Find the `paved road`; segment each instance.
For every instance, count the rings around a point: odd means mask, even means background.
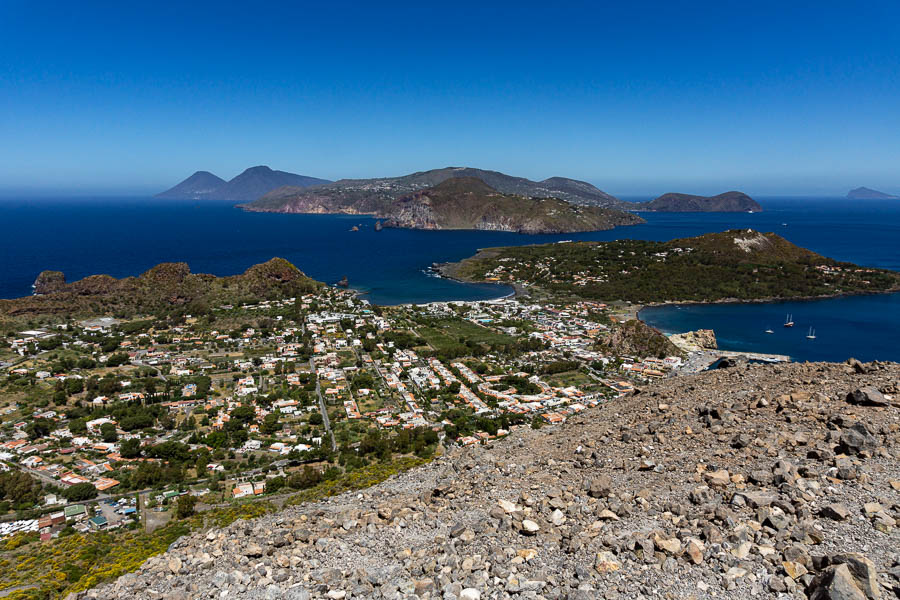
[[[317,377],[313,358],[310,358],[309,362],[311,371],[316,378],[316,391],[318,399],[320,411],[323,417],[323,422],[327,432],[331,440],[332,451],[336,451],[337,447],[334,435],[330,425],[330,421],[321,391],[320,383]]]
[[[155,366],[144,363],[141,359],[146,355],[147,351],[145,350],[138,350],[135,357],[132,361],[132,364],[136,365],[155,369],[158,377],[164,382],[168,381],[167,380],[161,369]]]

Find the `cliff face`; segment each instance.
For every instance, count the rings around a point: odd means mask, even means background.
[[[615,210],[578,206],[553,198],[538,199],[502,194],[477,178],[453,178],[433,187],[397,200],[382,215],[386,217],[385,226],[421,229],[472,229],[529,233],[559,233],[610,229],[616,226],[641,223],[642,219],[633,214]]]
[[[732,191],[709,197],[677,193],[667,193],[644,205],[640,210],[645,210],[661,212],[744,212],[748,211],[759,212],[763,210],[757,202],[743,192]]]

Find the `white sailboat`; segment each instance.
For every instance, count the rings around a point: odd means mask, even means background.
[[[771,328],[767,328],[765,331],[766,334],[774,334],[774,332]]]
[[[811,340],[816,339],[815,330],[811,327],[810,327],[808,335],[806,337]]]
[[[785,324],[784,322],[784,327],[792,327],[794,326],[794,322],[790,313],[786,317]]]

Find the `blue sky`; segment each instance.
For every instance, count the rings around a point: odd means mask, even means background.
[[[867,185],[900,194],[900,45],[896,35],[900,4],[896,2],[664,2],[516,3],[190,2],[0,0],[0,193],[142,193],[158,191],[203,168],[228,179],[256,164],[326,178],[387,176],[450,165],[479,166],[537,179],[557,175],[585,179],[617,195],[650,195],[670,191],[709,193],[735,188],[758,194],[843,194],[850,186]]]

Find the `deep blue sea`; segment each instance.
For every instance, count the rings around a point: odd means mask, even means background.
[[[511,292],[504,286],[464,284],[427,276],[424,271],[434,262],[454,261],[472,255],[478,248],[564,240],[607,240],[621,238],[666,240],[734,228],[748,228],[776,232],[799,245],[831,257],[865,265],[900,270],[900,202],[809,198],[760,198],[764,213],[645,213],[648,224],[595,233],[533,236],[497,232],[385,230],[375,232],[372,218],[355,216],[248,213],[221,202],[184,202],[142,198],[75,198],[71,199],[0,199],[0,297],[9,298],[30,294],[32,281],[44,269],[63,270],[69,282],[98,272],[120,277],[138,274],[163,261],[187,261],[194,271],[229,276],[275,256],[286,258],[314,278],[331,283],[348,276],[351,287],[366,293],[369,300],[380,304],[493,298]],[[669,333],[705,327],[715,329],[723,348],[787,354],[799,360],[885,359],[900,360],[900,295],[845,298],[783,305],[726,305],[658,308],[641,313],[649,323]],[[797,325],[792,331],[780,328],[786,312],[792,312]],[[805,338],[809,327],[816,327],[816,341]],[[776,332],[771,336],[762,333],[768,326]]]

